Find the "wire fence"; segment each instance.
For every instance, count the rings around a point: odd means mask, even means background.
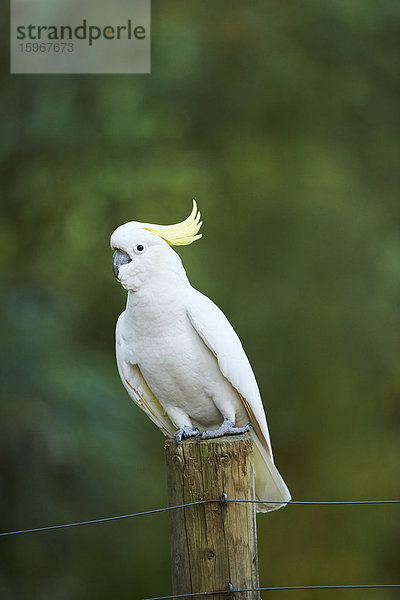
[[[381,505],[400,504],[400,500],[361,500],[329,501],[319,500],[305,501],[291,500],[287,503],[265,500],[245,500],[231,499],[224,493],[221,498],[197,501],[173,506],[165,507],[133,513],[77,522],[4,532],[0,533],[0,537],[41,532],[96,524],[144,516],[202,505],[210,504],[247,503],[256,504],[260,503],[288,505],[335,506],[374,505]],[[235,589],[230,585],[227,589],[223,590],[181,594],[153,597],[144,600],[173,600],[179,598],[192,598],[215,595],[229,595],[239,593],[269,591],[322,590],[357,589],[389,589],[400,588],[400,584],[355,584],[351,585],[326,585],[292,586],[262,587],[257,588]]]
[[[143,600],[173,600],[179,598],[191,598],[214,595],[228,595],[236,593],[267,591],[280,591],[303,590],[323,590],[354,589],[389,589],[400,588],[400,584],[364,584],[358,585],[328,585],[306,586],[289,586],[267,587],[263,587],[239,589],[235,589],[230,587],[226,590],[203,592],[154,597],[145,599]]]
[[[368,500],[346,501],[303,501],[291,500],[285,504],[280,501],[258,500],[240,500],[227,498],[226,494],[223,494],[221,498],[217,499],[202,500],[194,502],[173,506],[159,508],[135,513],[113,516],[90,520],[64,524],[52,525],[41,527],[19,530],[4,532],[0,533],[0,536],[9,536],[47,531],[59,529],[76,527],[95,524],[138,517],[180,509],[187,508],[192,506],[217,503],[222,504],[230,503],[273,504],[280,504],[285,506],[292,505],[319,505],[323,506],[346,505],[379,505],[400,504],[400,500]]]

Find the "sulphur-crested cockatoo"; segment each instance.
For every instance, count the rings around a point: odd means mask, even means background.
[[[238,337],[226,317],[212,301],[191,286],[179,256],[170,246],[187,245],[202,237],[198,232],[202,223],[194,200],[193,209],[189,217],[179,224],[164,226],[133,221],[119,226],[111,236],[111,246],[114,251],[112,262],[114,274],[128,293],[126,309],[119,317],[116,328],[116,351],[119,374],[130,396],[147,414],[166,436],[175,436],[176,442],[194,436],[201,440],[250,431],[255,443],[255,479],[256,499],[266,501],[257,505],[258,510],[264,512],[279,508],[290,500],[289,491],[274,464],[267,423],[258,387],[249,362]]]

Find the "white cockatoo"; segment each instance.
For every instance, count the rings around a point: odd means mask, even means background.
[[[114,252],[112,262],[114,275],[128,292],[126,309],[119,317],[116,328],[116,352],[119,374],[129,394],[166,436],[174,436],[177,443],[186,438],[195,437],[201,440],[250,431],[255,443],[255,481],[256,499],[266,501],[257,505],[257,510],[265,512],[279,508],[290,500],[290,493],[274,464],[266,417],[257,384],[250,364],[237,335],[221,310],[209,299],[191,286],[179,256],[170,246],[187,245],[202,237],[198,232],[202,223],[194,200],[193,209],[189,217],[181,223],[165,226],[132,221],[118,227],[111,236],[111,246]]]

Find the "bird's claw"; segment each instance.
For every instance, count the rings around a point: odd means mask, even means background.
[[[226,435],[240,435],[246,433],[253,427],[251,423],[241,427],[235,427],[235,423],[227,419],[224,419],[223,423],[218,429],[214,430],[208,430],[200,432],[196,435],[195,434],[195,439],[200,440],[212,439],[222,437]]]
[[[191,437],[195,437],[199,433],[199,429],[197,428],[193,428],[189,426],[184,426],[184,427],[176,431],[175,436],[176,445],[177,445],[183,440],[187,439]]]

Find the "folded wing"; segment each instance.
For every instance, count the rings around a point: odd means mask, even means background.
[[[207,297],[191,287],[187,300],[187,314],[193,326],[204,342],[213,353],[217,359],[219,367],[223,375],[232,385],[240,395],[249,418],[259,439],[272,459],[272,451],[267,423],[263,406],[256,380],[250,364],[238,336],[221,310]]]
[[[222,311],[207,297],[192,288],[188,294],[187,301],[187,314],[194,328],[207,346],[214,354],[223,375],[237,391],[241,398],[249,419],[253,426],[252,436],[254,440],[255,478],[255,489],[256,499],[264,502],[257,505],[257,511],[264,512],[278,509],[286,505],[291,496],[285,483],[274,464],[268,428],[264,410],[255,377],[240,340]]]
[[[135,402],[161,430],[167,436],[173,436],[176,429],[162,407],[160,403],[154,395],[147,384],[137,364],[135,364],[130,351],[129,356],[129,361],[125,360],[124,343],[122,334],[124,313],[122,313],[118,320],[116,328],[116,353],[118,370],[123,383],[130,396]]]

